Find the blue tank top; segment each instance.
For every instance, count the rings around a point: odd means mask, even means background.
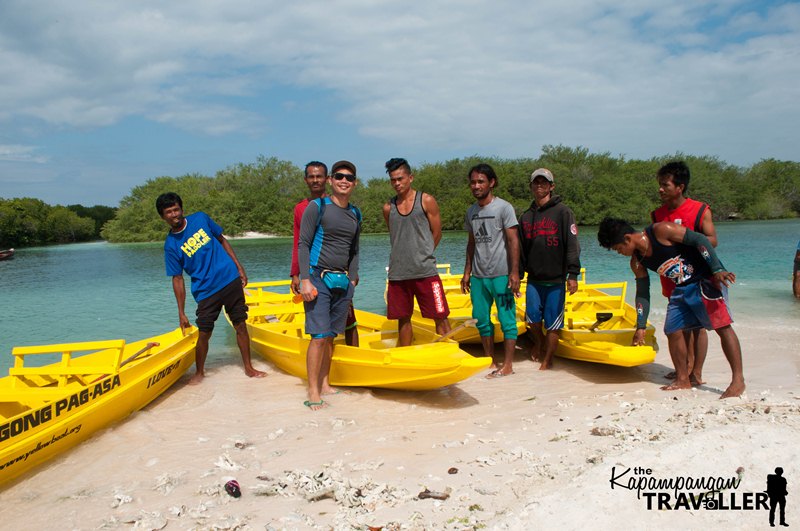
[[[640,264],[673,282],[678,286],[694,283],[711,276],[711,270],[696,248],[682,244],[664,245],[658,242],[653,232],[652,224],[645,229],[645,233],[649,240],[653,252],[650,256],[644,257],[637,251],[635,255]]]

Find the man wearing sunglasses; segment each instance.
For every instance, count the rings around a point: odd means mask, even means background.
[[[294,209],[293,230],[293,244],[290,274],[291,280],[290,288],[293,294],[300,294],[300,270],[298,258],[298,246],[302,216],[310,202],[326,196],[326,184],[328,180],[327,165],[319,161],[311,161],[305,165],[304,179],[309,191],[309,197],[305,198],[297,203]],[[359,341],[357,324],[352,303],[351,303],[347,318],[345,333],[345,343],[350,346],[359,346]]]
[[[305,310],[305,332],[312,337],[307,352],[308,400],[303,403],[314,411],[328,406],[321,396],[335,393],[328,380],[332,356],[334,337],[345,332],[345,326],[355,287],[358,282],[358,265],[359,239],[361,227],[361,214],[358,208],[350,204],[349,200],[356,185],[356,168],[353,163],[344,160],[334,163],[328,181],[331,191],[330,196],[317,198],[307,206],[301,220],[298,252],[300,283],[300,293],[303,297]]]
[[[448,319],[449,309],[433,253],[442,236],[439,207],[432,195],[414,190],[412,186],[414,178],[407,161],[402,158],[393,158],[386,162],[386,170],[397,195],[384,205],[383,214],[390,233],[391,250],[389,261],[387,299],[387,318],[398,320],[398,346],[409,346],[412,340],[411,320],[414,298],[418,301],[422,316],[434,320],[437,334],[443,335],[451,331]]]

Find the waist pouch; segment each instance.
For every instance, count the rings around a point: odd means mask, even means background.
[[[346,272],[328,270],[324,270],[319,274],[324,284],[333,292],[347,292],[349,286],[350,280]]]

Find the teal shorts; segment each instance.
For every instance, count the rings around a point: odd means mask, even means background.
[[[481,337],[494,337],[494,325],[491,320],[491,311],[493,303],[497,309],[497,318],[505,340],[516,340],[518,335],[516,316],[516,301],[513,293],[508,287],[508,275],[490,278],[470,277],[470,294],[473,308],[472,317],[478,320],[476,326]]]

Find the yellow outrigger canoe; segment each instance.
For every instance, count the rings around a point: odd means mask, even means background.
[[[578,282],[578,291],[571,295],[567,294],[565,301],[564,327],[560,332],[559,343],[555,354],[560,357],[584,361],[630,367],[654,362],[658,347],[653,326],[648,321],[644,346],[631,346],[636,321],[636,309],[626,302],[627,282],[588,284],[584,267]],[[460,293],[460,275],[450,274],[450,264],[439,264],[440,273],[451,311],[451,323],[456,324],[471,316],[472,307],[470,297]],[[525,292],[527,285],[523,280],[521,287],[522,296],[517,301],[517,324],[520,335],[525,332]],[[455,335],[454,339],[465,342],[480,342],[476,329],[467,329]],[[421,327],[433,328],[433,321],[422,318],[416,307],[412,322]],[[495,342],[503,341],[502,333],[496,323],[495,328]]]
[[[585,280],[585,270],[576,293],[566,297],[564,318],[566,323],[560,333],[556,355],[565,358],[628,367],[652,363],[655,359],[658,347],[655,336],[655,327],[648,321],[645,336],[645,346],[631,346],[636,326],[637,314],[635,308],[625,302],[627,282],[588,284]]]
[[[13,348],[14,366],[9,369],[9,375],[0,379],[0,486],[43,462],[89,438],[92,434],[140,409],[163,393],[193,364],[198,331],[193,328],[184,336],[179,328],[166,334],[127,344],[122,340],[97,341]],[[26,358],[42,354],[61,354],[59,362],[37,367],[26,365]],[[72,357],[77,352],[88,352],[82,356]]]
[[[460,281],[463,275],[451,274],[451,264],[438,264],[439,273],[445,292],[450,311],[449,320],[452,328],[456,328],[468,320],[472,319],[472,304],[470,295],[461,293]],[[480,344],[481,340],[478,330],[473,327],[463,327],[451,337],[459,343]],[[516,313],[518,334],[524,334],[526,330],[525,313],[525,289],[527,285],[524,281],[521,286],[521,296],[517,301]],[[419,328],[435,332],[435,324],[432,319],[423,318],[415,300],[414,311],[411,318],[412,324]],[[491,319],[495,326],[495,342],[503,342],[503,334],[496,317],[496,313],[492,312]]]
[[[329,380],[332,386],[349,386],[382,388],[404,390],[430,390],[457,383],[487,368],[492,361],[485,357],[474,357],[460,349],[457,342],[439,336],[429,330],[414,327],[414,343],[406,347],[397,347],[397,328],[395,322],[373,313],[356,310],[360,347],[347,346],[341,337],[335,340]],[[291,295],[268,292],[262,288],[286,284],[282,281],[247,284],[246,299],[250,307],[247,324],[253,350],[261,356],[289,374],[307,379],[306,353],[310,339],[304,332],[304,311],[302,302],[292,302]]]

